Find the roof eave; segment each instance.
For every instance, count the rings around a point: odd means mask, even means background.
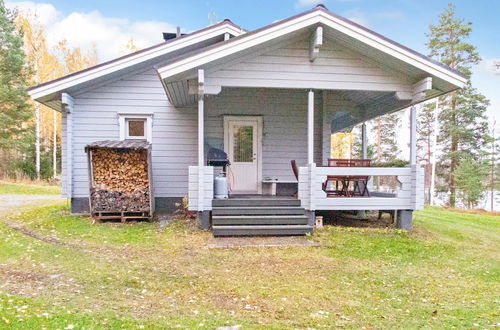
[[[117,71],[166,54],[209,38],[226,33],[230,33],[234,36],[238,36],[246,32],[229,20],[225,20],[217,24],[153,46],[118,58],[65,76],[36,86],[28,88],[28,94],[35,100],[48,95],[62,91],[65,89]]]

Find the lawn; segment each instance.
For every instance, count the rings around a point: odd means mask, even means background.
[[[232,249],[205,249],[211,233],[198,231],[180,221],[162,229],[156,224],[93,224],[88,218],[70,216],[64,204],[56,204],[7,216],[0,225],[0,323],[11,328],[101,329],[106,328],[215,328],[226,325],[241,325],[243,329],[322,328],[340,327],[351,328],[491,328],[500,326],[500,217],[450,212],[439,208],[429,208],[416,214],[416,229],[411,233],[390,229],[366,229],[327,227],[310,238],[321,243],[321,247],[256,248]]]
[[[60,186],[51,185],[45,184],[36,184],[16,183],[4,181],[0,181],[0,195],[5,194],[13,194],[17,195],[21,194],[32,195],[60,195],[61,191]]]

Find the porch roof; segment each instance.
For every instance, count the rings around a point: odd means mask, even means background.
[[[173,59],[157,70],[167,92],[175,104],[182,104],[190,101],[192,94],[196,94],[196,86],[197,69],[203,69],[208,72],[222,68],[229,63],[233,63],[239,59],[257,54],[281,44],[294,37],[309,37],[311,41],[311,65],[314,65],[313,54],[319,52],[324,38],[333,41],[341,46],[356,52],[380,64],[380,66],[393,71],[395,76],[404,76],[413,84],[418,82],[427,77],[432,78],[432,91],[423,97],[419,97],[418,101],[446,93],[464,86],[467,79],[463,74],[440,63],[327,10],[324,6],[319,5],[313,9],[300,14],[212,46],[190,52]],[[312,83],[299,86],[283,84],[271,87],[288,88],[340,89],[336,86],[331,87]],[[222,86],[213,86],[213,94],[217,94]],[[404,95],[404,99],[413,99],[413,95]],[[228,87],[246,87],[228,85]],[[318,26],[321,30],[318,37]],[[255,85],[247,87],[260,87]],[[353,89],[347,87],[342,89]]]

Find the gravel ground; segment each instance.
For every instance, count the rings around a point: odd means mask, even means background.
[[[8,211],[12,211],[22,207],[28,206],[34,204],[39,204],[45,202],[53,202],[60,201],[63,199],[57,196],[51,195],[0,195],[0,213]]]

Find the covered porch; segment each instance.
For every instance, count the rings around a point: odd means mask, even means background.
[[[423,207],[423,172],[416,163],[416,122],[415,109],[411,110],[409,119],[412,126],[410,147],[411,153],[410,166],[397,168],[371,167],[328,167],[331,144],[330,136],[335,129],[342,129],[361,123],[379,114],[363,115],[365,104],[354,101],[356,96],[384,94],[385,92],[351,91],[348,98],[345,92],[332,90],[274,89],[236,88],[226,87],[218,96],[200,98],[197,105],[199,137],[204,137],[198,140],[198,165],[189,167],[189,209],[198,212],[206,229],[210,226],[210,214],[219,202],[214,202],[214,179],[219,169],[206,165],[208,149],[215,145],[227,152],[231,163],[228,172],[231,190],[230,199],[249,199],[248,205],[273,207],[280,206],[280,199],[297,199],[307,218],[307,225],[312,226],[314,222],[314,213],[318,210],[398,210],[402,217],[411,217],[411,211]],[[369,195],[337,197],[328,196],[323,186],[329,176],[395,177],[398,183],[397,190],[390,194],[378,194],[369,183]],[[295,185],[298,191],[289,193],[288,197],[274,196],[281,186]],[[367,159],[366,150],[367,142],[366,125],[363,124],[362,157]],[[242,138],[231,124],[244,130],[248,127],[249,135]],[[290,161],[296,159],[298,166],[298,179],[294,175]],[[242,162],[242,172],[232,170]],[[349,120],[338,120],[339,112]],[[234,184],[243,179],[247,183],[243,185]],[[257,171],[252,170],[252,165],[256,165]],[[241,100],[235,104],[234,98]],[[246,147],[241,144],[246,142]]]
[[[254,33],[226,40],[219,46],[187,55],[159,68],[158,72],[168,97],[180,109],[195,106],[198,121],[197,164],[189,167],[189,209],[198,212],[203,228],[210,227],[210,214],[214,207],[214,168],[206,165],[206,152],[218,139],[218,148],[227,152],[231,165],[227,176],[233,175],[233,194],[239,193],[263,195],[274,182],[287,184],[297,182],[297,197],[311,226],[315,210],[400,210],[401,217],[409,220],[401,227],[411,229],[411,212],[423,206],[423,173],[416,161],[416,104],[455,89],[464,83],[462,78],[424,57],[369,31],[352,26],[319,7],[312,12],[273,24]],[[359,167],[328,167],[331,134],[405,108],[410,108],[410,166],[399,168]],[[395,176],[399,186],[393,194],[374,194],[358,196],[334,197],[325,192],[324,185],[329,176],[358,176],[362,177]],[[298,174],[296,179],[289,164],[294,159],[298,165]],[[364,127],[362,158],[366,158],[366,127]]]

